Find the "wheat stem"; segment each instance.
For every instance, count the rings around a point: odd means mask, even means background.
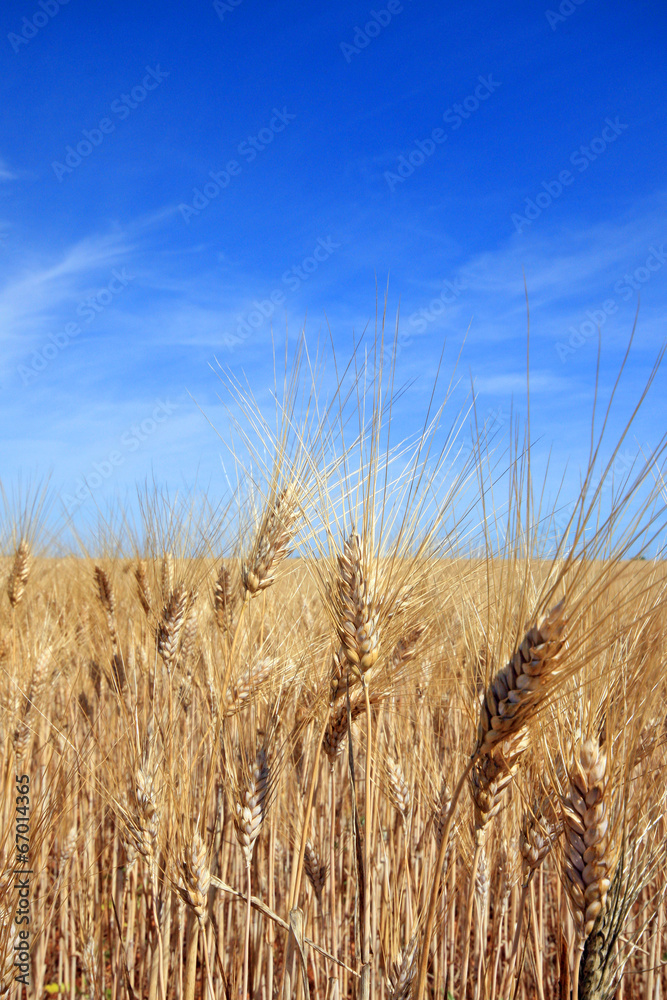
[[[371,905],[370,880],[372,845],[372,790],[371,779],[372,735],[372,725],[371,708],[367,684],[363,673],[361,677],[366,707],[367,741],[365,776],[365,861],[364,880],[365,884],[364,893],[364,924],[362,946],[362,962],[370,974],[371,936]]]
[[[479,837],[475,849],[469,879],[468,897],[463,932],[463,954],[461,968],[461,999],[465,1000],[467,989],[467,978],[470,950],[470,943],[473,909],[475,898],[474,886],[480,857],[483,849],[483,841]]]
[[[415,993],[415,1000],[423,1000],[426,983],[430,945],[433,933],[440,887],[441,875],[446,853],[449,836],[459,798],[472,769],[476,757],[472,757],[466,766],[453,792],[446,821],[444,825],[429,897],[429,901],[422,942],[422,948],[419,964],[417,985]]]
[[[245,930],[244,947],[243,974],[242,999],[244,1000],[249,997],[248,990],[249,956],[251,923],[252,901],[251,866],[250,862],[246,863],[247,883],[247,900]]]
[[[288,912],[296,905],[298,897],[304,862],[306,843],[309,837],[309,824],[319,772],[319,766],[322,744],[329,720],[330,708],[327,708],[321,729],[316,742],[313,762],[299,848],[296,865],[293,865],[288,902]]]

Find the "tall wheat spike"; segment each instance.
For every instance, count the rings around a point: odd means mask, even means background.
[[[153,778],[147,770],[140,768],[136,771],[134,793],[137,806],[132,827],[135,848],[144,858],[147,863],[151,879],[155,881],[157,870],[157,856],[158,838],[160,823],[160,813]]]
[[[473,766],[471,776],[471,792],[474,803],[476,836],[479,843],[483,842],[489,824],[493,818],[499,814],[504,804],[512,781],[517,771],[520,759],[529,742],[527,733],[522,730],[505,740],[494,744],[492,753],[478,757]]]
[[[295,484],[290,484],[278,494],[273,502],[268,504],[254,542],[249,558],[242,565],[242,582],[247,596],[253,597],[273,583],[278,566],[288,554],[298,516],[297,493]]]
[[[332,767],[335,760],[340,754],[343,748],[343,742],[348,731],[348,716],[346,704],[340,704],[329,717],[322,741],[322,747]],[[364,700],[357,700],[351,704],[350,716],[353,722],[366,712],[366,708]],[[371,704],[375,704],[381,700],[379,693],[371,692],[370,697]]]
[[[214,584],[213,593],[214,607],[216,623],[223,633],[231,632],[233,625],[234,610],[235,602],[231,584],[230,572],[223,564],[218,573]]]
[[[137,587],[137,593],[142,607],[146,615],[149,619],[154,609],[154,600],[149,578],[146,562],[143,559],[138,561],[134,571]]]
[[[185,620],[188,607],[189,595],[187,589],[179,583],[171,593],[168,602],[164,607],[161,620],[158,626],[157,643],[158,653],[162,658],[168,672],[172,672],[177,660],[180,636]]]
[[[525,812],[520,833],[519,847],[522,860],[522,871],[525,884],[530,880],[549,854],[559,831],[553,822],[548,816],[544,804],[536,803],[534,808]]]
[[[575,746],[568,772],[569,788],[561,804],[565,836],[563,874],[576,933],[573,996],[577,1000],[580,963],[586,941],[604,908],[611,881],[612,866],[611,847],[609,840],[609,809],[607,799],[607,753],[597,739],[589,738]]]
[[[590,933],[597,918],[603,907],[610,884],[610,864],[608,838],[609,817],[605,793],[607,788],[607,754],[595,739],[587,739],[575,749],[573,760],[568,772],[570,788],[562,803],[562,813],[566,840],[564,864],[565,883],[572,905],[572,913],[578,935],[582,942]]]
[[[360,676],[376,663],[380,650],[380,637],[368,567],[363,556],[361,538],[355,531],[345,541],[343,551],[338,557],[337,593],[334,597],[337,613],[336,628],[340,646],[335,656],[332,683],[332,696],[339,694],[343,670],[347,668],[348,676]]]
[[[26,587],[30,572],[30,547],[27,539],[21,538],[17,547],[11,571],[8,579],[7,588],[8,595],[11,606],[14,608],[21,602]]]
[[[416,971],[416,938],[412,938],[404,952],[398,952],[389,969],[387,980],[387,990],[389,1000],[410,1000],[413,982]]]
[[[207,915],[206,904],[211,881],[211,874],[207,859],[208,855],[206,846],[199,832],[195,830],[192,837],[190,848],[181,863],[183,880],[183,886],[178,889],[185,903],[190,906],[198,919],[200,926],[204,926]]]
[[[309,839],[306,844],[304,863],[304,868],[307,877],[313,888],[320,907],[322,906],[322,894],[328,873],[328,869],[327,865],[321,862],[317,853]]]
[[[235,804],[235,815],[234,819],[237,837],[245,859],[246,867],[250,867],[254,847],[262,826],[264,819],[269,789],[270,772],[265,751],[261,748],[257,753],[252,770],[245,787],[240,792],[240,797]]]
[[[116,607],[114,594],[112,585],[107,573],[100,567],[96,565],[94,573],[98,591],[98,596],[106,617],[109,634],[112,645],[113,653],[117,654],[119,650],[119,644],[116,620]]]
[[[563,635],[566,624],[564,598],[545,618],[539,627],[530,629],[505,668],[498,672],[486,690],[480,713],[476,754],[487,755],[493,752],[495,745],[522,729],[530,720],[539,704],[550,692],[549,681],[560,664],[559,654],[564,644]]]

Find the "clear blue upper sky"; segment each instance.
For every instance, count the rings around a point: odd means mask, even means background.
[[[621,361],[641,291],[639,327],[621,401],[629,406],[664,339],[667,296],[667,184],[665,174],[666,9],[663,3],[605,4],[597,0],[532,3],[339,0],[336,4],[262,3],[257,0],[174,3],[10,0],[0,10],[0,61],[3,113],[0,140],[0,263],[2,483],[51,472],[55,491],[68,505],[79,488],[83,510],[123,493],[148,475],[175,488],[198,481],[222,490],[224,449],[187,392],[224,433],[214,359],[250,380],[260,396],[271,380],[271,333],[305,329],[314,343],[329,328],[342,355],[375,318],[376,283],[388,289],[392,325],[400,303],[400,378],[416,378],[399,414],[409,429],[446,337],[452,364],[469,327],[461,371],[475,378],[480,416],[504,424],[512,406],[524,405],[526,325],[523,270],[530,298],[533,431],[560,467],[585,460],[597,350],[597,325],[602,327],[604,389]],[[656,442],[666,423],[664,372],[652,403],[625,450],[625,461]]]

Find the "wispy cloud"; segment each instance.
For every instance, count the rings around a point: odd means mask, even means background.
[[[223,432],[227,421],[216,397],[215,358],[259,387],[272,382],[271,332],[280,341],[286,321],[295,338],[310,307],[306,331],[310,341],[329,336],[325,314],[337,348],[345,356],[362,331],[375,329],[374,287],[364,299],[358,275],[354,279],[354,296],[340,297],[340,287],[351,287],[350,264],[374,252],[364,231],[336,253],[249,336],[230,348],[229,336],[257,302],[266,302],[273,286],[264,266],[255,272],[204,243],[180,246],[165,239],[174,211],[169,207],[103,233],[94,233],[53,254],[38,248],[24,254],[0,287],[0,316],[5,344],[5,363],[15,366],[76,315],[78,306],[107,283],[111,269],[125,268],[133,276],[130,288],[97,315],[88,332],[56,357],[41,379],[25,389],[7,369],[1,414],[6,420],[22,412],[22,434],[6,444],[10,467],[33,460],[57,466],[63,491],[70,493],[118,453],[123,457],[94,492],[96,501],[150,475],[208,476],[222,488],[219,444],[186,394],[189,389]],[[459,373],[461,400],[469,391],[472,374],[479,413],[525,407],[527,318],[523,273],[525,267],[531,314],[531,377],[535,432],[547,446],[558,426],[560,457],[565,465],[590,416],[596,344],[564,369],[553,346],[598,303],[616,294],[622,308],[604,328],[605,346],[626,344],[636,301],[622,301],[612,288],[628,268],[636,268],[667,227],[667,201],[661,197],[638,207],[633,218],[580,228],[575,235],[554,231],[509,237],[491,250],[466,256],[449,243],[448,251],[457,261],[435,281],[419,276],[402,288],[390,284],[389,326],[393,340],[394,308],[402,297],[397,381],[405,385],[416,379],[414,392],[431,379],[445,336],[450,342],[447,363],[453,363],[467,332]],[[652,278],[642,307],[640,347],[644,352],[664,336],[661,320],[667,300],[667,267]],[[132,428],[148,420],[159,398],[180,402],[168,419],[135,448]],[[409,425],[417,397],[408,396],[395,408],[396,419]],[[286,259],[271,269],[278,288]],[[428,321],[416,327],[413,319],[427,310]],[[555,424],[566,406],[569,420]]]
[[[19,178],[19,174],[8,166],[6,160],[2,157],[0,157],[0,183],[15,180]]]
[[[93,285],[100,272],[126,259],[130,250],[122,233],[101,237],[90,237],[72,246],[56,257],[43,253],[38,260],[31,254],[24,257],[19,266],[0,288],[0,327],[7,352],[11,355],[38,341],[52,331],[53,325],[68,316],[73,321],[77,305]]]

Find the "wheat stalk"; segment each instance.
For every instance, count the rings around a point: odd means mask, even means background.
[[[486,690],[480,712],[475,750],[453,793],[441,840],[436,868],[438,876],[433,880],[425,924],[415,1000],[423,1000],[426,983],[429,950],[434,926],[440,881],[449,834],[459,796],[470,773],[480,759],[486,757],[493,760],[493,769],[500,762],[504,769],[507,765],[502,756],[502,745],[510,741],[510,748],[515,738],[521,744],[523,731],[551,690],[553,678],[560,665],[559,655],[564,645],[563,634],[566,622],[564,611],[565,603],[564,598],[545,618],[539,627],[530,629],[505,668],[498,672]],[[476,856],[484,843],[477,841]],[[469,933],[463,947],[469,947]],[[500,759],[495,752],[500,743]],[[467,983],[462,975],[463,992]]]

